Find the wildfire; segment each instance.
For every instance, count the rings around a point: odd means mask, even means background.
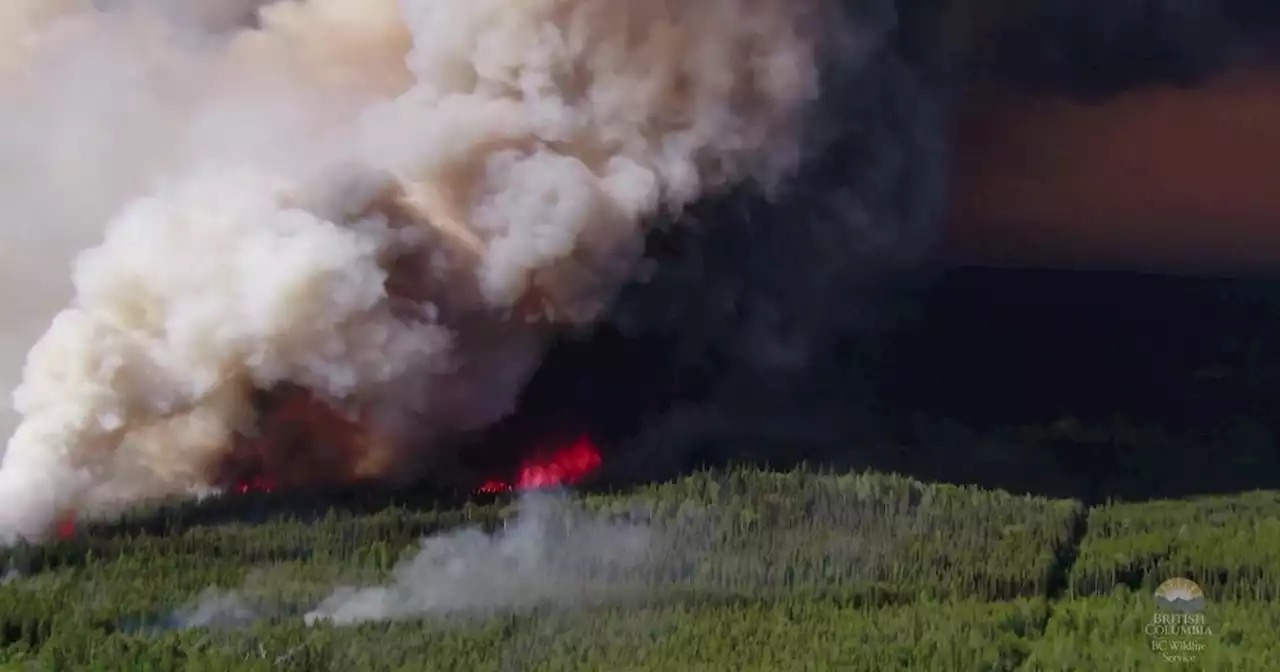
[[[478,494],[494,494],[519,490],[532,490],[576,483],[597,469],[603,461],[599,451],[588,435],[579,435],[572,443],[548,452],[542,452],[522,463],[512,480],[490,479],[476,489]],[[240,495],[251,492],[273,492],[279,487],[273,478],[265,476],[255,476],[249,479],[239,482],[229,490]]]
[[[239,494],[245,494],[251,492],[273,492],[276,488],[276,484],[274,480],[263,476],[256,476],[248,480],[234,485],[233,491]]]
[[[217,482],[231,493],[268,492],[299,487],[343,484],[384,475],[391,468],[389,447],[360,417],[332,406],[300,388],[282,385],[268,392],[260,392],[258,400],[259,414],[257,430],[254,434],[237,436],[235,447],[217,467]]]
[[[602,460],[598,449],[587,435],[581,435],[570,444],[548,454],[526,460],[517,471],[513,482],[495,479],[486,482],[476,490],[480,493],[492,494],[519,490],[528,490],[552,487],[578,482],[599,467]]]
[[[597,469],[603,461],[599,451],[588,435],[583,434],[569,444],[525,460],[520,466],[512,480],[490,479],[476,489],[477,494],[496,494],[516,491],[541,489],[576,483]],[[231,493],[244,494],[252,492],[274,492],[280,486],[275,480],[267,476],[258,475],[236,483],[227,490]],[[58,539],[67,539],[73,537],[77,530],[76,518],[70,513],[57,524],[55,534]]]
[[[68,539],[75,535],[77,529],[75,517],[69,516],[58,523],[56,530],[56,534],[59,539]]]

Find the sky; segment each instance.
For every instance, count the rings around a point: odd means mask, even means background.
[[[1009,96],[989,90],[973,95],[961,109],[952,175],[948,246],[953,259],[995,265],[1108,266],[1167,271],[1241,270],[1280,265],[1280,129],[1280,71],[1241,68],[1193,90],[1159,88],[1124,94],[1102,105],[1085,105],[1058,99]]]

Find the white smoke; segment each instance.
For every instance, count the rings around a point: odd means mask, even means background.
[[[250,625],[263,617],[240,595],[233,592],[225,592],[212,589],[205,591],[197,602],[193,606],[175,613],[170,618],[173,627],[181,629],[192,628],[236,627]]]
[[[0,467],[0,541],[41,535],[61,513],[104,514],[137,501],[201,488],[237,432],[252,432],[255,419],[249,392],[288,382],[377,424],[391,435],[412,424],[415,450],[430,450],[435,439],[494,421],[507,411],[536,363],[548,328],[595,319],[636,265],[649,218],[734,181],[780,179],[798,160],[797,126],[818,89],[818,22],[811,2],[790,0],[707,0],[696,3],[602,0],[326,0],[282,1],[260,8],[256,28],[234,28],[258,2],[93,2],[10,0],[0,11],[0,204],[5,224],[3,382],[14,382],[21,351],[33,340],[13,401],[20,418]],[[542,325],[508,318],[511,310],[537,313]]]
[[[644,577],[659,567],[678,542],[647,522],[629,522],[585,509],[562,492],[532,491],[521,494],[513,516],[491,534],[475,526],[422,538],[413,556],[396,564],[387,583],[376,586],[340,586],[302,616],[307,625],[324,624],[347,626],[372,621],[511,613],[549,605],[562,608],[588,607],[657,597],[656,587]],[[243,627],[280,612],[261,602],[262,588],[252,576],[243,590],[207,589],[191,604],[172,613],[164,621],[164,628]],[[703,549],[693,544],[679,549],[694,556]]]
[[[338,588],[304,617],[309,624],[325,621],[338,625],[352,625],[367,621],[450,615],[516,611],[542,605],[572,607],[627,598],[626,579],[652,563],[660,546],[655,534],[644,524],[612,521],[576,508],[563,497],[552,493],[527,493],[518,501],[518,515],[502,530],[490,535],[474,527],[423,539],[418,554],[394,568],[392,580],[385,586]]]

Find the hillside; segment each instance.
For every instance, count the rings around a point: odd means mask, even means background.
[[[647,359],[607,343],[585,343],[554,354],[505,436],[516,450],[539,438],[539,422],[549,418],[595,437],[605,451],[604,472],[571,498],[460,495],[424,490],[241,494],[135,512],[122,522],[83,527],[69,539],[0,553],[0,669],[197,670],[796,670],[805,669],[1166,670],[1173,640],[1203,647],[1183,669],[1273,670],[1280,615],[1280,487],[1275,440],[1272,284],[1118,275],[978,270],[955,273],[928,293],[904,299],[892,330],[861,343],[863,359],[830,367],[841,379],[768,411],[782,418],[782,436],[753,435],[755,414],[725,405],[736,426],[691,437],[700,445],[616,442],[632,425],[656,422],[645,401],[665,375],[660,350]],[[1180,614],[1159,611],[1154,592],[1163,581],[1187,577],[1204,589],[1202,617],[1212,635],[1159,638],[1165,651],[1153,651],[1148,626]],[[792,415],[818,403],[848,414],[835,430]]]
[[[1187,576],[1204,588],[1212,633],[1191,669],[1265,670],[1273,666],[1280,611],[1268,605],[1280,596],[1273,568],[1280,565],[1280,491],[1084,508],[1079,502],[914,481],[894,475],[786,473],[742,469],[704,473],[626,493],[587,496],[579,505],[553,497],[436,508],[381,502],[377,513],[267,514],[289,509],[278,495],[260,494],[145,511],[119,525],[93,527],[45,548],[14,549],[4,559],[14,570],[0,589],[0,657],[12,669],[528,670],[813,669],[1162,669],[1143,630],[1156,613],[1153,589],[1168,577]],[[505,535],[459,534],[419,547],[419,538],[473,526],[492,529],[511,522]],[[338,585],[383,587],[382,591],[331,594]],[[307,612],[318,607],[333,620],[308,624]],[[235,522],[257,514],[258,524]]]

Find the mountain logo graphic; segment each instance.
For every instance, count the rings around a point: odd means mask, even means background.
[[[1191,613],[1203,610],[1204,606],[1204,594],[1199,585],[1188,579],[1181,577],[1177,577],[1166,580],[1155,589],[1155,599],[1158,610],[1163,611]]]

